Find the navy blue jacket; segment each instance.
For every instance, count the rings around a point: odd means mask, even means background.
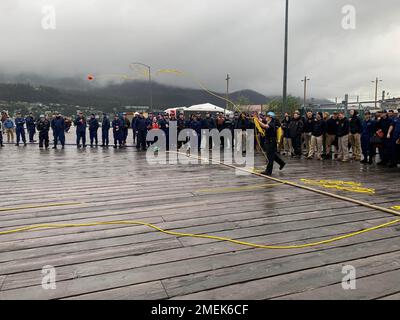
[[[135,126],[137,131],[146,132],[148,129],[148,119],[147,119],[143,117],[139,117],[135,122]]]
[[[39,120],[37,123],[37,130],[41,132],[46,132],[46,131],[48,132],[50,128],[50,121],[47,119],[42,119],[44,120]]]
[[[350,133],[353,134],[358,134],[362,132],[362,123],[360,119],[357,115],[355,115],[351,117],[349,123],[350,129]]]
[[[65,121],[63,117],[55,117],[51,122],[51,127],[53,131],[58,132],[64,132],[65,128]]]
[[[313,116],[311,119],[307,118],[304,119],[304,132],[307,133],[312,133],[315,122],[315,118]]]
[[[214,119],[210,117],[211,118],[207,118],[203,119],[201,123],[202,129],[208,129],[210,130],[216,128],[216,125]]]
[[[112,127],[114,131],[118,131],[122,129],[123,123],[124,122],[120,119],[114,119],[112,122]]]
[[[201,121],[194,120],[190,122],[190,128],[194,130],[197,134],[201,134],[202,125]]]
[[[337,134],[338,137],[342,137],[348,135],[349,133],[349,120],[346,118],[341,119],[343,120],[339,120],[339,122]]]
[[[339,120],[337,119],[329,118],[326,122],[326,130],[327,134],[332,135],[336,135],[337,133]]]
[[[110,122],[109,118],[105,116],[102,121],[102,131],[107,131],[109,130],[111,125]]]
[[[87,125],[86,120],[83,116],[83,118],[77,117],[74,122],[74,124],[76,127],[76,132],[85,132]]]
[[[315,120],[314,123],[312,133],[313,136],[318,137],[319,137],[325,134],[326,132],[326,125],[325,121],[321,119],[322,120]]]
[[[35,121],[33,117],[32,116],[28,116],[27,118],[26,116],[25,122],[26,120],[26,125],[28,130],[34,130],[35,128]]]
[[[370,119],[368,120],[364,120],[362,123],[362,129],[361,136],[365,138],[369,138],[373,136],[375,134],[376,130],[376,123],[374,120]]]
[[[25,119],[23,118],[15,118],[15,124],[17,128],[23,128],[25,123]]]
[[[93,132],[98,130],[99,126],[99,123],[97,119],[95,118],[90,118],[89,121],[89,130]]]

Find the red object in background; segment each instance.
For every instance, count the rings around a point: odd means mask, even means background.
[[[94,76],[90,74],[87,76],[87,80],[91,81],[94,80]]]

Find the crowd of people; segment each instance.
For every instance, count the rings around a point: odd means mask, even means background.
[[[51,128],[53,135],[53,148],[56,149],[58,144],[65,147],[65,134],[73,124],[76,129],[76,146],[83,149],[87,146],[86,135],[89,131],[90,147],[99,147],[98,131],[101,130],[101,147],[108,147],[110,143],[109,133],[112,129],[113,148],[126,148],[129,131],[132,131],[132,140],[138,150],[145,150],[152,144],[146,139],[148,131],[158,129],[163,130],[168,142],[170,121],[176,121],[178,133],[185,128],[193,129],[197,133],[199,150],[201,145],[201,133],[203,129],[231,130],[233,138],[235,130],[255,130],[257,148],[263,151],[268,159],[266,174],[271,174],[274,161],[278,163],[281,169],[286,165],[281,156],[323,160],[329,159],[345,162],[352,160],[371,165],[378,153],[380,161],[376,164],[395,168],[400,161],[400,111],[384,110],[372,114],[366,111],[361,119],[357,110],[351,110],[348,118],[343,111],[326,113],[308,111],[303,117],[298,110],[292,114],[286,113],[282,119],[278,119],[273,112],[263,113],[255,113],[236,112],[231,115],[205,113],[204,117],[199,113],[186,118],[184,114],[145,114],[137,112],[130,121],[125,113],[113,115],[112,119],[104,112],[101,120],[93,114],[87,119],[82,111],[72,120],[64,117],[56,111],[52,117],[41,115],[36,119],[32,112],[24,118],[19,111],[12,120],[5,111],[2,112],[0,124],[0,146],[3,146],[3,133],[9,143],[14,141],[14,131],[16,136],[16,146],[27,143],[25,128],[30,143],[36,142],[35,137],[37,130],[39,134],[39,147],[47,149],[50,143],[49,134]],[[183,143],[177,143],[179,148]]]

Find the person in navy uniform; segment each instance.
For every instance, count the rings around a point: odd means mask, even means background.
[[[136,129],[137,131],[137,142],[136,147],[138,151],[141,149],[144,151],[147,149],[146,139],[149,126],[149,118],[145,118],[142,112],[141,111],[138,117],[135,122]]]
[[[121,118],[123,124],[122,125],[122,142],[125,147],[126,143],[128,135],[129,129],[131,126],[131,124],[128,118],[127,119],[126,113],[123,113],[122,118],[122,120]]]
[[[201,146],[201,138],[202,122],[200,116],[200,114],[196,114],[198,115],[194,115],[191,122],[190,123],[190,128],[194,130],[196,133],[197,137],[197,141],[198,145],[197,147],[200,152]]]
[[[177,136],[178,140],[177,145],[177,149],[179,150],[185,142],[183,141],[179,141],[179,133],[186,128],[186,122],[184,116],[185,115],[181,112],[178,116],[177,123]]]
[[[65,143],[65,121],[63,117],[57,112],[55,112],[55,116],[52,120],[51,123],[51,127],[53,131],[54,141],[54,145],[53,149],[57,149],[58,140],[59,141],[60,141],[62,148],[63,149],[64,149]]]
[[[391,138],[391,134],[394,128],[394,123],[392,119],[388,117],[387,110],[380,111],[380,117],[378,118],[376,127],[378,131],[380,131],[382,135],[382,144],[379,149],[379,153],[381,161],[376,164],[382,166],[389,165],[390,167],[394,167],[394,164],[392,163],[393,143]]]
[[[164,132],[165,136],[166,146],[166,150],[169,150],[169,121],[167,120],[165,115],[161,114],[159,117],[158,124],[161,130]],[[173,120],[176,121],[176,120],[177,119]]]
[[[398,116],[393,119],[394,123],[393,138],[395,142],[395,154],[396,164],[399,164],[400,162],[400,109],[398,109]]]
[[[363,157],[363,161],[362,159],[361,163],[366,164],[368,163],[371,164],[373,163],[373,158],[375,157],[376,153],[375,146],[371,143],[371,139],[374,135],[376,131],[376,122],[371,117],[371,113],[367,110],[364,115],[364,120],[362,121],[361,128],[361,146]]]
[[[122,129],[123,123],[121,119],[119,117],[117,113],[114,117],[114,119],[112,122],[113,133],[114,143],[114,148],[117,148],[117,144],[121,149],[122,145],[123,139],[123,134]]]
[[[201,129],[210,130],[211,132],[211,130],[216,128],[216,124],[214,118],[210,116],[212,115],[210,113],[206,113],[205,118],[201,120]],[[211,134],[209,137],[209,149],[212,149],[213,146],[213,142]]]
[[[4,147],[3,142],[3,123],[0,118],[0,147]]]
[[[47,117],[44,115],[40,115],[40,118],[36,125],[36,127],[39,133],[39,148],[42,149],[45,147],[46,151],[49,147],[49,132],[51,124]]]
[[[277,162],[280,166],[280,170],[282,170],[286,164],[280,157],[277,151],[277,129],[275,120],[275,114],[269,111],[264,122],[260,122],[260,126],[264,129],[265,133],[264,142],[265,150],[267,157],[267,165],[266,169],[262,174],[269,176],[272,176],[274,162]]]
[[[76,144],[77,148],[81,148],[81,146],[84,148],[86,148],[86,129],[87,125],[86,120],[83,114],[84,113],[80,111],[74,122],[74,124],[76,127]],[[80,143],[82,139],[82,146]]]
[[[36,142],[34,139],[34,138],[36,131],[35,120],[32,112],[30,112],[28,116],[27,116],[25,120],[28,133],[29,137],[29,142],[32,143]]]
[[[24,126],[26,122],[24,118],[22,117],[20,112],[17,112],[16,119],[15,117],[16,133],[16,146],[19,146],[19,143],[21,139],[21,137],[24,144],[24,146],[28,145],[26,143],[25,129]]]
[[[91,114],[89,121],[89,129],[90,143],[90,147],[93,148],[94,146],[94,142],[96,147],[98,146],[98,133],[99,123],[94,114]]]
[[[102,128],[102,147],[108,147],[109,145],[109,131],[111,126],[110,121],[107,114],[105,113],[103,113]]]

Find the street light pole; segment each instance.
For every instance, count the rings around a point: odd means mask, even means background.
[[[282,111],[281,110],[282,114],[283,115],[287,108],[287,73],[288,53],[288,16],[289,4],[289,0],[286,0],[285,15],[285,32],[284,53],[284,65],[283,86],[283,92]]]
[[[149,84],[150,100],[150,110],[154,109],[153,108],[153,96],[151,72],[151,67],[149,65],[139,62],[133,62],[135,63],[131,63],[131,65],[140,65],[148,69],[148,80]]]
[[[226,114],[226,110],[227,110],[229,106],[229,101],[228,103],[229,97],[229,82],[231,78],[230,78],[229,74],[227,74],[227,78],[225,79],[227,83],[226,92],[226,107],[224,111],[224,114]]]
[[[378,83],[384,81],[382,80],[381,80],[377,77],[375,81],[370,81],[373,83],[375,83],[375,109],[377,108],[378,94]]]
[[[311,81],[310,80],[306,75],[303,80],[300,81],[304,82],[304,100],[303,104],[304,108],[306,108],[307,98],[307,81]]]

